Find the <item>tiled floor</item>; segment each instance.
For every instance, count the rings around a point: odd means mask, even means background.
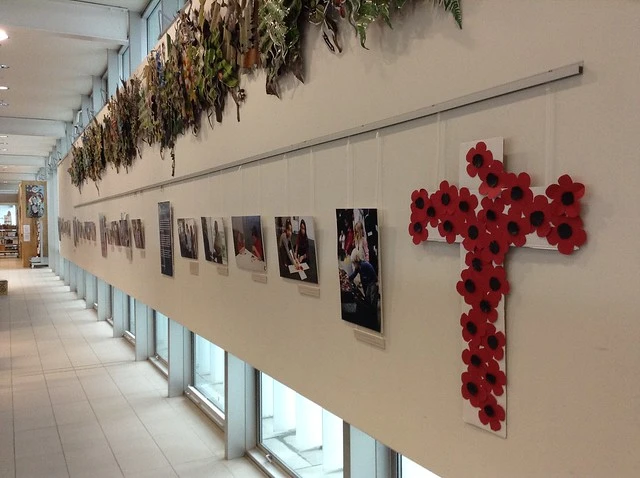
[[[85,302],[79,299],[48,269],[5,269],[0,262],[0,279],[9,279],[9,296],[0,296],[0,477],[50,478],[63,477],[184,477],[251,478],[264,476],[246,459],[224,461],[223,432],[213,424],[185,397],[167,399],[167,382],[149,362],[134,362],[133,348],[124,340],[112,338],[112,329],[106,322],[97,322],[95,311],[85,309]]]

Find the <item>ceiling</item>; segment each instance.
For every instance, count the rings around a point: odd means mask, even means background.
[[[81,108],[81,95],[90,95],[92,90],[92,76],[101,77],[107,69],[107,50],[118,49],[127,42],[128,18],[126,10],[142,12],[150,0],[101,0],[88,2],[71,0],[0,0],[0,28],[6,31],[10,38],[0,42],[0,65],[8,65],[6,69],[0,68],[0,86],[8,86],[9,90],[0,90],[0,104],[7,102],[8,106],[0,106],[0,194],[15,192],[20,181],[33,179],[55,148],[57,140],[64,136],[64,123],[74,122],[75,113]]]

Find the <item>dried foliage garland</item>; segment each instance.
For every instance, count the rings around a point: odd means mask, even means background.
[[[133,77],[126,81],[109,101],[102,123],[94,119],[82,134],[82,146],[72,146],[72,164],[68,170],[73,184],[80,189],[90,179],[97,185],[109,163],[118,171],[123,167],[128,171],[139,152],[139,141],[159,145],[162,157],[168,149],[172,159],[172,175],[175,174],[175,145],[178,137],[189,131],[197,134],[200,129],[203,113],[207,114],[209,124],[213,126],[212,116],[221,123],[229,93],[236,104],[238,122],[240,105],[245,99],[245,91],[239,87],[239,74],[262,66],[267,72],[266,93],[279,96],[278,84],[281,77],[291,73],[303,83],[302,41],[308,24],[321,26],[325,43],[332,52],[342,52],[339,37],[339,24],[347,21],[352,27],[364,48],[370,23],[380,19],[390,26],[393,13],[404,7],[408,0],[222,0],[205,9],[205,0],[199,0],[199,9],[188,8],[179,14],[173,39],[167,35],[165,44],[148,54],[141,78]],[[461,0],[428,0],[453,15],[458,27],[462,27]]]

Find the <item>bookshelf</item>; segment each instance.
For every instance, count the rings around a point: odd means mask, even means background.
[[[16,225],[0,225],[0,257],[13,257],[15,258],[19,257],[19,246],[18,229]]]

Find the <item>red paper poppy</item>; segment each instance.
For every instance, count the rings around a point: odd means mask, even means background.
[[[426,213],[429,202],[429,197],[428,193],[424,188],[419,190],[413,190],[411,197],[411,208],[412,216],[415,214],[420,214],[424,217],[426,217]]]
[[[465,263],[469,268],[469,269],[475,277],[481,277],[481,276],[486,268],[491,266],[491,262],[483,258],[481,250],[477,250],[468,252],[465,257]]]
[[[560,253],[569,255],[573,253],[575,247],[580,247],[586,242],[587,236],[584,230],[582,220],[578,217],[554,217],[551,220],[553,226],[547,238],[550,245],[557,246]]]
[[[511,173],[506,176],[505,182],[506,188],[502,193],[501,197],[506,205],[511,205],[510,211],[522,211],[533,202],[533,193],[530,187],[531,181],[529,174],[525,173],[521,173],[518,175]]]
[[[525,217],[529,222],[533,231],[534,229],[539,237],[547,237],[551,229],[550,218],[550,212],[549,203],[547,197],[543,195],[537,195],[530,206],[523,211]]]
[[[486,229],[482,223],[475,217],[467,217],[465,223],[461,226],[461,230],[460,232],[463,238],[463,246],[468,251],[472,251],[482,246],[486,241],[485,237],[487,234]]]
[[[472,345],[477,347],[480,343],[480,339],[485,335],[487,323],[486,320],[476,309],[472,309],[467,313],[463,313],[461,316],[460,323],[462,327],[462,333],[463,339],[467,342],[472,342]]]
[[[506,338],[504,333],[496,330],[495,326],[491,324],[487,324],[485,333],[481,342],[488,354],[497,360],[502,360],[504,357],[504,348],[506,344]]]
[[[504,372],[500,368],[499,364],[494,360],[489,360],[486,371],[484,375],[485,380],[483,385],[497,396],[501,396],[504,392],[504,387],[506,384],[506,376]]]
[[[504,167],[502,161],[494,160],[488,167],[486,171],[481,173],[480,176],[482,180],[479,190],[479,193],[490,198],[495,198],[500,195],[505,186],[506,173],[504,171]]]
[[[496,399],[492,395],[488,394],[487,399],[480,407],[478,414],[481,423],[485,425],[489,425],[493,431],[498,431],[502,428],[501,422],[505,421],[506,415],[504,409],[498,404]]]
[[[471,194],[468,188],[464,187],[459,189],[458,208],[458,213],[464,216],[469,217],[475,217],[475,211],[478,205],[478,200],[477,196]]]
[[[462,353],[462,360],[468,367],[468,371],[483,376],[486,371],[486,363],[491,357],[490,353],[486,350],[469,344],[471,348],[465,349]]]
[[[502,231],[497,231],[486,235],[481,254],[483,259],[488,262],[492,261],[496,264],[501,264],[504,262],[504,258],[509,248],[509,240]]]
[[[461,392],[464,399],[469,400],[472,406],[477,408],[487,401],[486,383],[480,375],[467,371],[462,373],[461,378],[462,381]]]
[[[454,215],[458,206],[458,188],[454,185],[449,185],[448,181],[442,181],[438,190],[431,197],[432,202],[438,214],[442,216]]]
[[[449,216],[441,219],[438,224],[438,230],[441,236],[446,239],[447,243],[451,244],[455,242],[457,236],[460,232],[458,222],[453,216]]]
[[[498,229],[502,223],[505,214],[503,213],[505,205],[501,198],[491,199],[486,197],[482,199],[481,204],[482,209],[478,213],[478,220],[485,225],[486,229],[490,231],[494,231]]]
[[[517,247],[522,247],[526,242],[526,235],[532,232],[532,227],[528,220],[522,217],[518,210],[514,216],[511,212],[503,218],[503,223],[501,227],[503,234],[507,239],[509,243]]]
[[[493,161],[493,155],[491,151],[487,149],[486,143],[482,142],[478,142],[475,147],[470,148],[466,156],[466,160],[469,164],[467,166],[467,172],[470,177],[474,177],[478,174],[485,171]]]
[[[558,184],[553,184],[547,187],[546,191],[546,195],[552,200],[551,205],[551,214],[559,216],[564,214],[570,217],[578,217],[580,214],[580,199],[584,196],[585,188],[583,184],[574,182],[569,175],[563,175],[558,180]]]
[[[505,295],[510,291],[510,285],[506,276],[506,270],[501,266],[495,267],[491,266],[486,268],[485,272],[481,275],[484,280],[483,289],[488,291]]]
[[[425,216],[423,216],[422,211],[416,211],[411,214],[411,221],[408,228],[409,233],[412,237],[413,243],[417,245],[427,240],[428,236],[427,222]]]
[[[479,279],[475,277],[469,269],[464,269],[461,274],[461,281],[457,282],[456,289],[461,296],[463,297],[465,302],[470,305],[477,303],[487,294],[487,290],[483,288],[483,284]]]
[[[481,297],[476,303],[472,304],[473,309],[477,310],[485,319],[492,323],[496,321],[498,317],[497,307],[499,304],[502,297],[500,293],[490,292]]]

